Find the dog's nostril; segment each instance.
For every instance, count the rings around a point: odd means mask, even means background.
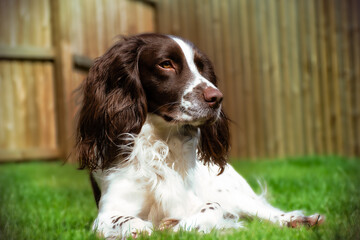
[[[222,102],[223,96],[223,95],[218,89],[210,87],[209,87],[205,89],[203,93],[204,99],[209,105],[211,107],[215,107]]]

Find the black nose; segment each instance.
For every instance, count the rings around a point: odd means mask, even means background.
[[[210,107],[214,108],[218,107],[220,103],[221,103],[223,99],[223,95],[218,89],[210,87],[207,87],[204,91],[203,93],[204,99],[208,104]]]

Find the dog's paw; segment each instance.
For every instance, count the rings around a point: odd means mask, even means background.
[[[125,221],[121,227],[120,225],[122,232],[122,236],[131,236],[134,238],[136,238],[141,234],[151,235],[152,231],[152,224],[144,221],[138,218],[133,218],[126,222]]]
[[[190,217],[181,220],[173,227],[174,231],[178,231],[179,229],[183,229],[188,231],[191,230],[196,230],[200,232],[209,233],[213,229],[220,229],[239,228],[243,227],[241,222],[238,222],[239,217],[235,214],[229,212],[225,210],[217,203],[208,203],[202,207],[198,213]]]
[[[166,219],[162,220],[159,226],[159,230],[171,229],[172,228],[176,226],[180,221],[181,220],[175,219]]]
[[[112,216],[114,217],[108,218],[104,221],[97,220],[94,225],[93,229],[96,230],[97,234],[107,239],[124,239],[131,236],[131,237],[136,238],[141,234],[151,235],[153,227],[151,223],[135,217],[129,216]]]
[[[285,213],[279,216],[279,222],[280,226],[284,226],[293,228],[297,228],[302,226],[311,227],[316,226],[322,224],[325,220],[325,216],[318,214],[314,214],[310,216],[306,216],[300,211],[295,211],[293,212]]]

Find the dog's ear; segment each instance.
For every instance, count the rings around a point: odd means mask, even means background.
[[[198,150],[199,157],[203,160],[205,164],[212,163],[216,164],[220,168],[219,175],[224,171],[224,168],[227,162],[228,154],[230,146],[229,120],[223,110],[221,112],[220,116],[214,123],[205,125],[200,127],[200,140]]]
[[[198,146],[198,154],[200,159],[206,164],[213,163],[220,167],[219,175],[223,172],[226,165],[230,146],[229,119],[222,108],[220,115],[216,121],[209,124],[206,124],[200,127],[200,140]],[[213,65],[210,59],[202,52],[203,58],[204,63],[205,61],[204,67],[207,67],[204,71],[204,77],[209,80],[217,87],[218,85],[218,79],[214,71]]]
[[[76,133],[76,141],[75,152],[81,168],[89,168],[90,170],[110,168],[115,158],[121,159],[125,160],[128,153],[123,146],[128,146],[132,144],[130,134],[138,134],[140,131],[146,119],[147,107],[145,95],[139,78],[138,65],[138,60],[140,49],[144,42],[138,38],[132,37],[118,42],[112,47],[102,56],[96,59],[89,72],[88,76],[80,87],[80,92],[82,95],[82,104],[79,111]]]

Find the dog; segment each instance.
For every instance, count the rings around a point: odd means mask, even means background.
[[[229,120],[222,108],[223,95],[217,86],[217,80],[212,63],[195,45],[179,37],[150,33],[126,37],[116,43],[102,56],[96,59],[81,87],[82,101],[77,122],[75,151],[81,169],[89,169],[98,210],[98,215],[93,224],[93,230],[103,237],[110,239],[132,236],[136,237],[143,232],[150,234],[154,229],[195,230],[207,233],[213,229],[242,228],[239,217],[244,216],[258,217],[282,226],[296,227],[302,225],[313,226],[324,222],[324,216],[317,214],[306,216],[300,211],[285,212],[270,205],[263,196],[257,195],[248,184],[227,162],[229,147]]]

